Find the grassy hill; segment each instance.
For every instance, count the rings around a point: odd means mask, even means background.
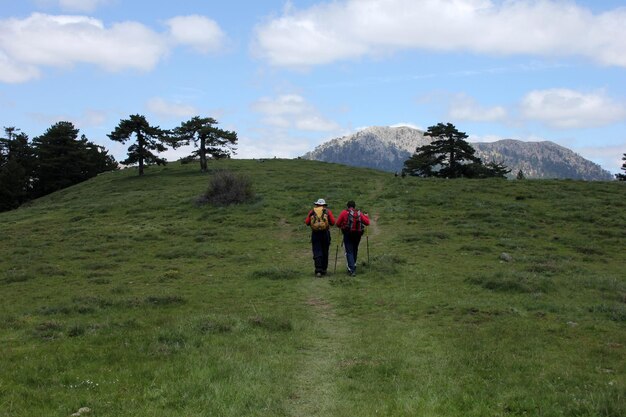
[[[625,416],[626,404],[626,187],[614,182],[401,179],[382,172],[304,160],[215,161],[210,169],[227,169],[249,175],[257,195],[254,203],[223,208],[195,205],[196,198],[207,188],[209,177],[192,164],[150,168],[142,179],[132,170],[109,173],[44,198],[15,211],[0,214],[0,416],[68,416],[86,406],[96,416]],[[370,261],[353,280],[346,276],[341,248],[336,273],[325,279],[314,279],[308,231],[302,222],[313,201],[322,196],[337,215],[348,199],[353,199],[374,218],[368,234]],[[337,229],[333,233],[331,265],[340,239]],[[367,262],[367,241],[363,239],[359,263]]]

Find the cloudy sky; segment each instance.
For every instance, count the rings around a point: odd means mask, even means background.
[[[369,126],[409,125],[423,129],[440,122],[450,122],[469,134],[472,141],[491,141],[508,138],[530,141],[549,140],[570,148],[614,173],[620,171],[622,153],[626,152],[626,2],[622,0],[339,0],[330,1],[300,0],[181,0],[175,1],[117,0],[0,0],[0,124],[18,127],[33,139],[57,121],[71,121],[91,140],[107,147],[118,160],[124,159],[127,146],[109,141],[106,135],[131,114],[144,114],[152,124],[170,129],[196,115],[215,117],[223,128],[237,131],[239,139],[238,157],[296,157],[327,140]]]

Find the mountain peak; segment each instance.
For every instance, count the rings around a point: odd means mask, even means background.
[[[383,126],[370,126],[348,135],[325,142],[303,156],[303,158],[363,167],[367,167],[392,172],[398,172],[402,170],[404,162],[414,153],[417,147],[429,144],[434,139],[424,136],[424,131],[408,126],[387,127]],[[512,139],[506,139],[488,143],[470,143],[476,150],[476,155],[486,162],[494,161],[505,164],[511,171],[511,177],[521,170],[527,178],[565,178],[591,180],[612,180],[612,175],[598,165],[585,159],[569,149],[550,141],[528,142]]]

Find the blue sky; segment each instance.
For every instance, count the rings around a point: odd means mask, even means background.
[[[90,140],[103,145],[119,160],[124,160],[127,146],[109,141],[106,135],[129,114],[144,114],[151,124],[170,129],[196,115],[215,117],[223,127],[239,134],[238,157],[296,157],[325,141],[370,126],[410,125],[423,129],[440,122],[450,122],[470,135],[470,141],[490,141],[507,138],[529,141],[549,140],[570,148],[614,173],[620,172],[622,154],[626,151],[626,1],[564,1],[426,0],[242,1],[181,0],[173,2],[133,0],[0,0],[0,124],[18,127],[33,139],[57,121],[72,121]],[[184,150],[167,152],[168,160],[183,155]]]

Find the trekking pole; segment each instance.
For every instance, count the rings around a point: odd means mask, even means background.
[[[338,254],[339,247],[340,243],[337,243],[336,254],[334,268],[334,272],[332,273],[336,273],[337,262]],[[340,234],[340,236],[339,240],[341,241],[341,245],[343,248],[343,240]]]
[[[366,227],[366,243],[367,251],[368,267],[370,264],[370,259],[369,242],[369,238],[368,231],[369,227]]]

